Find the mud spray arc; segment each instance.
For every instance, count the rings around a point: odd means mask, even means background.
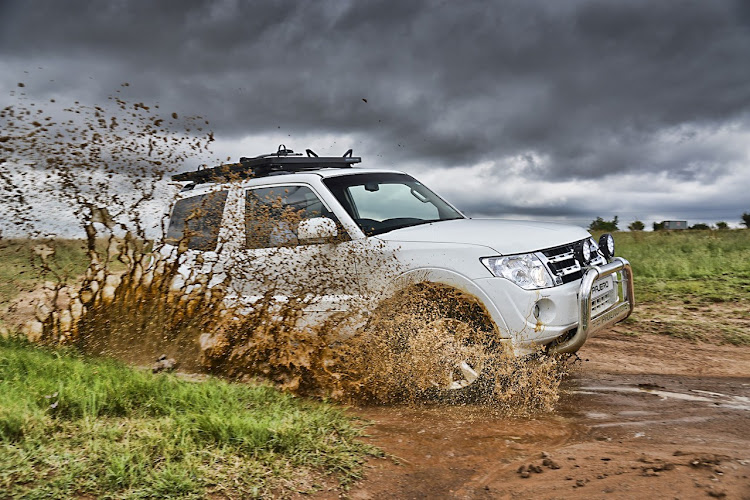
[[[478,402],[518,413],[551,409],[557,401],[559,385],[572,366],[569,359],[541,354],[518,359],[496,342],[497,334],[478,302],[459,291],[429,283],[415,283],[404,292],[385,299],[363,293],[362,307],[311,324],[304,311],[321,295],[348,286],[353,278],[342,273],[341,259],[355,260],[372,256],[340,253],[333,244],[325,245],[306,263],[316,269],[315,278],[296,283],[234,248],[217,249],[232,254],[233,266],[219,273],[196,256],[189,276],[179,270],[187,255],[190,230],[176,244],[176,253],[166,255],[158,251],[159,235],[148,234],[155,217],[148,207],[167,192],[165,178],[192,157],[208,155],[213,134],[202,129],[209,123],[201,118],[180,119],[175,112],[163,118],[158,107],[126,101],[119,90],[105,106],[48,104],[55,109],[48,113],[18,90],[18,104],[2,110],[3,131],[0,178],[9,210],[21,234],[42,239],[35,247],[34,262],[49,281],[45,299],[36,304],[36,319],[22,326],[27,336],[49,344],[75,345],[87,352],[115,356],[136,364],[150,363],[163,352],[178,360],[184,370],[203,371],[240,379],[259,379],[300,394],[357,402],[388,403],[437,399],[452,403]],[[70,208],[84,237],[89,264],[85,274],[74,281],[56,272],[54,231],[40,231],[39,207],[51,202]],[[469,358],[483,376],[469,391],[441,391],[441,377]],[[233,283],[254,279],[264,290],[249,307],[231,299],[237,295]],[[396,271],[399,263],[395,259],[380,268]],[[298,215],[289,210],[284,216],[293,224]],[[196,218],[209,207],[196,207]],[[161,219],[161,235],[165,234],[166,218]]]

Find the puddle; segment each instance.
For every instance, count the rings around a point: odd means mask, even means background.
[[[470,469],[475,467],[478,458],[498,463],[511,458],[527,454],[541,445],[552,448],[564,445],[583,433],[582,428],[577,421],[554,414],[548,414],[531,417],[511,417],[482,405],[447,406],[443,405],[406,405],[400,406],[357,407],[354,413],[374,422],[368,430],[369,437],[401,459],[412,461],[416,459],[438,462],[450,462],[453,467]]]
[[[691,416],[689,417],[685,417],[673,419],[646,420],[609,422],[605,423],[591,425],[592,428],[626,427],[652,426],[655,425],[667,425],[703,422],[711,419],[711,416]]]
[[[632,411],[622,411],[617,413],[617,415],[625,417],[629,417],[650,416],[657,415],[657,413],[652,411],[644,411],[634,410]]]
[[[602,419],[611,417],[611,415],[607,413],[590,412],[586,412],[585,416],[590,419]]]
[[[578,389],[571,390],[570,393],[574,394],[591,395],[598,395],[609,392],[637,394],[650,394],[658,397],[663,400],[674,400],[694,402],[709,403],[718,407],[739,410],[750,411],[750,398],[743,396],[735,396],[711,391],[691,390],[692,394],[683,393],[670,391],[648,387],[636,387],[608,386],[601,385],[597,386],[582,386]]]

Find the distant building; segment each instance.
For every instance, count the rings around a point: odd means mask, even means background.
[[[663,221],[663,228],[666,230],[688,229],[687,221]]]

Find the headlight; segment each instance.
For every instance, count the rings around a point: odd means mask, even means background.
[[[546,268],[539,258],[532,254],[524,254],[502,257],[493,257],[481,259],[482,263],[497,277],[506,278],[522,288],[529,290],[550,287],[554,286],[554,282]]]

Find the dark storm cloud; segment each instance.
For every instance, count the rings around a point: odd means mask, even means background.
[[[748,162],[745,144],[707,140],[729,128],[748,134],[750,127],[750,9],[746,1],[608,1],[404,2],[396,0],[378,2],[100,1],[14,1],[0,3],[0,55],[7,65],[23,69],[42,66],[56,81],[31,77],[28,93],[87,93],[102,98],[124,81],[132,82],[129,92],[173,110],[209,117],[218,137],[227,140],[282,130],[292,136],[315,133],[359,136],[363,153],[397,165],[404,160],[437,168],[468,165],[507,157],[529,158],[517,175],[546,179],[599,178],[619,172],[665,172],[678,181],[722,177],[738,162]],[[501,180],[507,173],[499,166],[495,176]]]

